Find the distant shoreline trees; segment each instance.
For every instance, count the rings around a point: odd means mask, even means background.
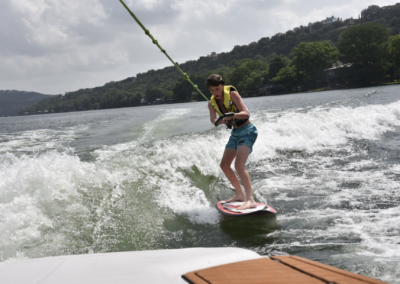
[[[388,54],[387,43],[388,45],[388,33],[386,28],[382,24],[370,22],[355,26],[344,32],[339,40],[338,46],[340,54],[340,60],[344,63],[349,63],[352,65],[343,69],[343,76],[349,80],[351,85],[362,86],[368,86],[375,82],[375,83],[384,80],[388,66],[387,58]]]
[[[388,47],[389,49],[390,74],[394,77],[395,76],[396,76],[399,83],[400,81],[400,34],[397,34],[399,35],[389,37]]]

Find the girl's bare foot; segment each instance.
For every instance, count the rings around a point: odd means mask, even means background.
[[[244,200],[246,199],[244,195],[235,195],[234,197],[228,200],[222,202],[224,203],[235,202],[235,201],[240,202],[246,201]]]
[[[241,206],[236,209],[239,210],[244,210],[252,208],[256,208],[257,206],[256,202],[253,200],[248,200],[244,202],[245,203],[241,205]]]

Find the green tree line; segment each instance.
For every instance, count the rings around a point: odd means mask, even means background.
[[[331,23],[318,22],[295,28],[284,33],[280,33],[243,46],[235,46],[231,52],[220,53],[216,58],[205,56],[180,64],[180,68],[185,71],[205,95],[209,96],[204,84],[208,74],[217,73],[223,75],[228,83],[234,85],[241,91],[249,91],[255,93],[265,84],[280,84],[285,86],[287,92],[306,91],[326,87],[325,69],[332,67],[332,63],[343,64],[338,73],[347,86],[365,86],[393,80],[400,77],[399,48],[400,34],[400,3],[391,6],[381,7],[374,5],[362,10],[359,19],[344,19],[336,18]],[[136,106],[159,99],[174,102],[185,102],[193,100],[204,100],[173,66],[157,70],[151,70],[117,82],[110,82],[100,87],[84,89],[45,99],[30,107],[21,110],[19,114],[43,111],[66,112],[71,111],[128,107]]]

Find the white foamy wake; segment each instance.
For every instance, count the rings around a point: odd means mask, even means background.
[[[160,111],[159,115],[154,119],[144,125],[144,130],[140,139],[141,142],[145,142],[157,138],[157,133],[161,131],[165,131],[169,127],[173,127],[173,121],[176,121],[180,117],[184,118],[190,111],[189,109],[169,109],[166,111]]]
[[[35,153],[53,150],[63,148],[62,144],[67,144],[75,139],[77,131],[84,131],[88,126],[80,126],[78,127],[68,128],[64,130],[59,130],[43,129],[28,131],[21,132],[9,134],[0,134],[0,154],[3,154],[11,152],[24,154],[25,153]]]
[[[373,105],[355,108],[349,107],[340,107],[328,109],[315,108],[305,113],[289,112],[282,115],[269,121],[269,114],[258,113],[253,120],[259,130],[259,137],[254,149],[254,155],[251,155],[252,162],[273,156],[277,151],[282,150],[301,151],[312,152],[334,148],[338,146],[342,147],[348,144],[349,139],[357,139],[376,140],[385,132],[394,130],[394,127],[400,125],[400,102],[396,102],[388,105]]]
[[[224,144],[222,141],[227,138],[215,139],[215,135],[207,135],[191,134],[160,141],[156,141],[148,147],[141,147],[134,149],[128,150],[124,147],[112,146],[115,150],[113,160],[121,166],[120,170],[124,172],[135,171],[141,176],[146,177],[145,181],[140,190],[155,192],[155,199],[161,207],[165,207],[170,209],[177,214],[183,214],[188,216],[193,222],[208,223],[215,223],[218,219],[217,211],[213,209],[214,205],[207,200],[203,191],[192,185],[192,181],[184,173],[184,171],[193,172],[192,167],[196,166],[199,171],[204,175],[219,175],[219,160]],[[108,146],[107,150],[97,150],[96,154],[99,160],[107,159],[109,156]],[[215,134],[225,136],[227,133],[220,132]],[[214,147],[209,147],[212,143]]]

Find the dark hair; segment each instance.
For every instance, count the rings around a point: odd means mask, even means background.
[[[207,79],[206,83],[206,87],[209,88],[211,86],[216,86],[222,85],[220,84],[225,85],[225,82],[221,75],[215,74],[211,74]]]

